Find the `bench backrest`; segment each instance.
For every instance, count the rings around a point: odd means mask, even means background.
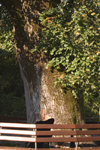
[[[89,141],[100,141],[100,136],[94,137],[87,136],[81,137],[77,135],[100,135],[100,124],[34,124],[16,123],[0,123],[0,140],[9,141],[14,141],[31,142],[35,142],[33,143],[42,142],[72,142]],[[45,130],[40,131],[36,131],[39,129],[54,129],[50,131],[43,131]],[[48,136],[52,135],[51,136],[51,137]],[[73,137],[70,136],[73,135]],[[83,129],[85,130],[80,130]],[[87,130],[88,129],[90,130]]]

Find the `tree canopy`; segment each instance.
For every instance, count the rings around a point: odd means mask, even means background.
[[[58,7],[50,9],[49,10],[48,12],[44,12],[40,15],[40,19],[41,23],[44,27],[42,30],[42,37],[38,46],[33,49],[33,51],[38,50],[43,50],[46,55],[49,54],[49,61],[47,65],[47,68],[52,65],[52,68],[56,68],[60,73],[60,76],[57,77],[55,84],[60,83],[61,83],[62,87],[65,88],[71,87],[73,95],[74,95],[76,99],[79,93],[80,95],[80,91],[83,91],[83,94],[88,96],[93,95],[98,95],[98,94],[100,90],[100,7],[97,2],[98,1],[90,0],[79,2],[81,1],[73,1],[73,3],[70,3],[70,1],[65,2],[58,5]]]

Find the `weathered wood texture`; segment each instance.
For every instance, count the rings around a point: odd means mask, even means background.
[[[31,142],[35,142],[33,143],[40,142],[77,142],[94,141],[100,141],[100,124],[47,124],[34,124],[16,123],[0,123],[0,140],[7,141],[14,141]],[[54,129],[50,131],[43,131],[47,129]],[[97,136],[92,136],[94,135],[99,135]],[[37,131],[38,130],[40,131]]]

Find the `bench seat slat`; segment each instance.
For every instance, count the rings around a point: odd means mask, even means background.
[[[20,137],[16,136],[18,137],[14,136],[0,136],[0,140],[5,141],[14,141],[27,142],[35,142],[35,138],[31,137]]]

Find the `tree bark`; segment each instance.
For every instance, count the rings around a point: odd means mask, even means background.
[[[84,111],[83,106],[84,108],[84,102],[83,97],[78,99],[75,99],[72,94],[70,89],[66,89],[68,90],[66,91],[63,90],[59,84],[55,89],[54,84],[54,82],[57,75],[59,75],[59,74],[56,70],[54,71],[50,68],[47,70],[45,69],[48,59],[42,52],[36,52],[32,54],[30,49],[34,48],[34,46],[38,44],[41,34],[40,36],[41,26],[39,20],[39,14],[44,10],[48,9],[50,6],[50,0],[13,0],[8,0],[5,2],[4,0],[0,0],[0,1],[5,7],[9,12],[12,18],[14,29],[14,36],[16,48],[16,55],[19,63],[21,75],[23,80],[25,93],[26,106],[27,120],[28,123],[33,123],[42,119],[46,119],[46,116],[52,117],[55,119],[55,123],[80,123],[84,121]]]

